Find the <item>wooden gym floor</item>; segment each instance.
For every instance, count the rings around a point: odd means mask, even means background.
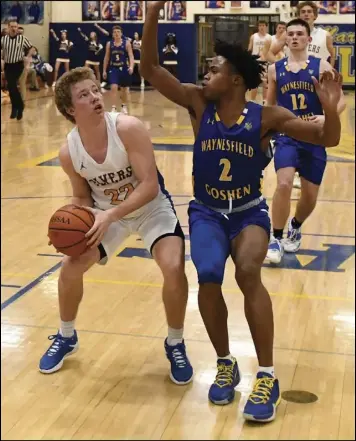
[[[57,287],[60,257],[47,243],[46,231],[49,218],[54,210],[70,201],[70,186],[56,159],[58,148],[72,126],[56,110],[51,90],[35,93],[29,91],[23,121],[9,120],[10,106],[4,102],[1,110],[2,256],[1,270],[2,334],[2,439],[177,439],[305,439],[354,440],[354,375],[355,371],[354,354],[355,184],[354,93],[347,94],[348,108],[343,115],[343,132],[340,146],[329,150],[329,162],[316,210],[304,226],[302,248],[296,255],[288,255],[281,267],[264,266],[263,279],[272,296],[275,318],[275,365],[284,397],[275,422],[265,425],[245,424],[241,412],[253,381],[257,365],[254,349],[243,311],[243,299],[235,283],[232,263],[228,263],[223,290],[228,304],[231,348],[239,362],[243,376],[233,403],[222,408],[208,403],[207,392],[216,372],[216,358],[198,311],[196,274],[189,256],[189,240],[187,236],[186,268],[190,289],[185,328],[186,343],[195,372],[193,384],[180,387],[171,383],[168,377],[168,364],[163,349],[166,327],[161,297],[161,274],[136,237],[130,238],[105,267],[96,266],[85,276],[85,293],[77,323],[81,347],[77,354],[66,361],[61,372],[46,376],[38,373],[38,361],[50,343],[46,338],[58,328]],[[187,112],[162,98],[157,92],[135,92],[131,93],[131,114],[141,118],[150,130],[156,149],[157,162],[175,202],[180,220],[187,235],[187,204],[191,197],[192,135]],[[264,191],[270,203],[276,181],[272,164],[266,172]],[[293,190],[293,209],[299,191]]]

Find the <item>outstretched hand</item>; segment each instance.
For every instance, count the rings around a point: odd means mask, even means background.
[[[342,75],[338,73],[334,68],[333,71],[326,71],[321,74],[320,82],[314,77],[312,77],[316,92],[323,108],[324,112],[336,112],[339,101],[341,97],[342,91],[342,87],[343,79]]]

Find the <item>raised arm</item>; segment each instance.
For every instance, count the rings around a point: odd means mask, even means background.
[[[78,31],[85,41],[88,41],[89,39],[86,34],[83,33],[80,27],[77,28]]]
[[[321,60],[320,69],[320,76],[319,81],[322,81],[325,72],[330,72],[334,73],[335,72],[332,66],[332,64],[324,60]],[[337,105],[337,112],[339,115],[344,111],[346,107],[346,103],[344,94],[342,90],[341,91],[341,95]]]
[[[107,42],[106,45],[105,54],[103,64],[103,78],[106,79],[107,75],[107,68],[109,63],[110,57],[110,42]]]
[[[58,40],[59,42],[59,39],[54,30],[52,29],[50,29],[50,32],[57,42]]]
[[[82,206],[93,207],[94,204],[91,195],[91,190],[89,185],[85,179],[83,178],[75,171],[69,151],[68,145],[66,142],[60,149],[59,154],[59,158],[61,166],[64,171],[69,177],[72,188],[72,203],[76,205]]]
[[[327,48],[330,54],[330,64],[333,68],[335,65],[336,58],[335,53],[335,49],[333,43],[333,38],[332,36],[328,31],[326,41]]]
[[[142,76],[155,88],[167,98],[175,103],[188,109],[194,107],[194,101],[200,92],[200,88],[192,84],[182,84],[171,74],[164,68],[159,65],[157,38],[158,18],[160,9],[164,8],[165,1],[149,2],[143,31],[141,51],[140,71]]]
[[[281,52],[286,44],[286,33],[284,33],[281,38],[277,40],[271,45],[270,50],[271,55],[274,56]]]
[[[110,34],[110,33],[99,25],[100,24],[95,23],[94,26],[103,34],[107,36],[111,35]]]
[[[268,67],[268,82],[267,101],[267,105],[271,106],[276,105],[277,101],[277,97],[276,76],[276,71],[275,64],[273,64]]]
[[[271,63],[274,63],[276,60],[276,56],[271,52],[272,40],[273,39],[268,39],[265,43],[262,52],[263,59]]]
[[[280,106],[266,107],[263,111],[263,120],[262,124],[264,132],[273,131],[283,133],[297,140],[327,147],[334,147],[339,144],[341,133],[341,124],[339,115],[337,111],[337,106],[340,99],[342,88],[342,76],[335,71],[333,76],[333,72],[325,72],[320,83],[313,77],[313,82],[323,108],[325,118],[323,124],[316,124],[312,122],[303,121],[288,110]]]
[[[253,42],[254,38],[252,34],[249,41],[248,50],[248,51],[252,52],[253,48]]]

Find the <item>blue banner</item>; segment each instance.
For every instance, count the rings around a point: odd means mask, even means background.
[[[336,51],[336,58],[338,70],[343,76],[343,84],[346,86],[351,86],[355,87],[355,55],[354,51],[355,37],[355,24],[325,24],[320,26],[329,32],[333,36],[334,44]]]

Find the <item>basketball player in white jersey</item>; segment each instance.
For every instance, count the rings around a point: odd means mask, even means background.
[[[272,63],[286,57],[286,52],[287,46],[284,46],[275,56],[274,54],[271,58],[271,52],[270,50],[273,45],[281,39],[285,38],[286,27],[286,23],[282,21],[277,24],[276,29],[276,33],[277,34],[273,35],[271,39],[266,41],[263,50],[263,56],[265,60],[271,63]]]
[[[71,182],[73,193],[73,204],[84,207],[95,215],[95,223],[87,234],[88,250],[77,258],[65,256],[62,263],[58,286],[61,325],[57,334],[49,337],[53,342],[40,361],[39,369],[43,373],[51,373],[60,369],[65,358],[78,350],[78,338],[75,329],[75,321],[83,292],[83,274],[96,263],[104,264],[115,252],[123,241],[133,233],[138,233],[160,268],[164,278],[163,297],[168,325],[168,336],[164,344],[167,357],[171,364],[170,379],[177,384],[186,384],[192,380],[193,370],[187,357],[183,337],[183,326],[188,294],[188,285],[184,270],[184,237],[170,197],[164,186],[163,180],[156,167],[153,148],[147,129],[138,119],[124,114],[105,112],[102,94],[93,72],[89,68],[81,67],[64,74],[57,83],[55,90],[55,100],[58,110],[76,126],[69,134],[59,153],[61,165]]]
[[[321,28],[316,28],[314,24],[318,17],[318,6],[312,1],[306,1],[298,3],[297,10],[298,16],[309,24],[311,31],[311,41],[308,46],[308,54],[329,62],[333,68],[335,64],[335,51],[333,45],[333,38],[329,32]],[[271,46],[270,52],[267,57],[267,60],[279,53],[286,45],[287,37],[285,32],[283,39],[282,37]],[[293,187],[301,189],[300,177],[296,173],[293,185]],[[287,56],[289,52],[287,48]]]
[[[258,23],[258,32],[251,35],[249,43],[248,50],[254,55],[258,56],[261,61],[265,61],[264,54],[264,45],[272,39],[271,35],[267,31],[267,22],[261,19]],[[258,89],[253,89],[250,93],[250,98],[253,102],[256,100]],[[266,87],[263,87],[263,100],[265,101],[267,95],[267,91]]]

